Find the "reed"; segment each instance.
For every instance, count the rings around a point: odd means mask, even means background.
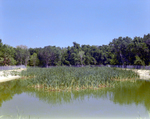
[[[142,118],[139,114],[139,118],[136,119],[148,119],[145,117],[146,118]],[[149,119],[150,119],[150,112],[148,112],[149,115]]]
[[[2,116],[4,115],[0,116],[0,118],[4,117]]]
[[[75,90],[88,89],[94,89],[106,87],[111,87],[114,85],[115,81],[115,80],[134,79],[139,78],[139,76],[135,73],[133,71],[127,70],[129,71],[122,70],[106,67],[82,67],[78,68],[74,67],[55,67],[51,68],[29,68],[25,71],[22,71],[21,76],[29,80],[24,80],[28,85],[30,87],[41,88],[48,91],[53,91],[68,90],[77,89]]]

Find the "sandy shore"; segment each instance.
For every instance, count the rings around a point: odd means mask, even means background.
[[[150,80],[150,70],[138,69],[125,69],[127,70],[131,70],[137,73],[140,77],[140,79],[146,80]]]
[[[150,80],[150,70],[140,70],[134,69],[132,70],[140,75],[140,79]]]
[[[27,70],[25,69],[18,69],[14,70],[10,70],[0,71],[0,82],[4,82],[17,79],[22,77],[18,76],[20,75],[13,75],[13,72],[18,72],[19,73],[23,70]]]

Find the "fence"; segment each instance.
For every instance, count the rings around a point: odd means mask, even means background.
[[[113,67],[122,68],[135,69],[145,69],[150,70],[150,66],[146,66],[136,65],[106,65],[109,67]]]
[[[111,67],[122,68],[135,69],[145,69],[150,70],[150,66],[146,66],[136,65],[82,65],[84,66],[80,65],[71,65],[69,66],[64,66],[67,67],[88,67],[86,66],[93,67]],[[48,68],[56,67],[58,66],[48,66]]]
[[[24,65],[20,65],[16,66],[0,66],[0,70],[11,70],[21,68],[26,68],[26,66]]]
[[[145,69],[150,70],[150,66],[146,66],[136,65],[73,65],[67,66],[69,65],[64,65],[64,67],[111,67],[122,68],[135,69]],[[59,66],[48,66],[47,68],[50,68],[57,67]],[[21,67],[22,68],[26,68],[24,65],[20,65],[25,67]],[[40,67],[42,68],[46,68],[47,67]],[[16,67],[19,68],[20,68],[20,67]],[[37,67],[32,67],[35,68]],[[0,69],[1,71],[1,67]],[[38,67],[39,67],[39,66],[38,65]],[[5,69],[4,68],[4,70],[5,70]]]

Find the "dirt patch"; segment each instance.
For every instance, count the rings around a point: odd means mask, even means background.
[[[0,71],[0,82],[4,82],[17,79],[20,78],[21,78],[18,74],[22,71],[27,69],[15,69],[13,70],[8,70]]]
[[[125,70],[131,70],[138,74],[140,77],[140,79],[149,80],[150,80],[150,70],[138,69],[122,69]]]

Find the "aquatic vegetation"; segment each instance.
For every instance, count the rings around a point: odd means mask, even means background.
[[[135,73],[132,71],[128,71],[106,67],[82,67],[78,68],[74,67],[54,67],[52,68],[29,68],[25,71],[22,71],[21,75],[23,78],[24,79],[29,79],[27,80],[22,80],[25,82],[30,86],[37,88],[42,88],[45,90],[53,91],[56,90],[58,91],[63,90],[68,90],[75,89],[77,90],[90,88],[88,89],[95,89],[105,87],[113,87],[114,83],[115,85],[115,80],[132,79],[139,78],[139,76]]]
[[[0,103],[5,102],[11,99],[13,99],[14,94],[20,94],[25,93],[31,97],[36,97],[39,101],[44,102],[45,102],[51,106],[56,106],[63,105],[75,102],[79,100],[81,102],[85,101],[90,100],[93,98],[97,100],[102,99],[108,99],[118,105],[122,105],[123,106],[135,104],[138,106],[139,105],[143,105],[148,111],[150,108],[150,101],[149,103],[150,95],[149,97],[150,87],[149,89],[150,82],[146,81],[143,81],[139,80],[135,82],[125,81],[127,82],[118,81],[114,81],[117,83],[116,84],[115,88],[104,88],[100,90],[89,89],[76,91],[78,90],[73,90],[68,92],[66,91],[59,91],[61,92],[54,91],[48,92],[50,91],[46,91],[41,88],[28,88],[25,86],[29,84],[25,82],[23,84],[23,80],[12,80],[14,81],[0,83]],[[11,108],[15,110],[15,114],[9,113],[11,112],[5,113],[1,112],[0,115],[1,118],[17,119],[22,118],[22,119],[31,118],[33,119],[35,115],[33,115],[30,113],[25,113],[24,115],[24,110],[23,108],[17,109],[15,109],[10,106]],[[139,117],[139,114],[135,115],[135,118],[138,117],[141,119],[145,119],[146,117],[144,118],[145,115],[141,115],[142,113],[142,111]],[[104,108],[106,107],[100,107],[102,108],[100,109]],[[22,107],[24,106],[20,106],[18,107]],[[24,94],[23,97],[24,99]]]
[[[146,118],[142,118],[139,114],[139,118],[136,119],[148,119],[145,117]],[[150,119],[150,112],[148,112],[149,115],[149,119]]]
[[[0,116],[0,119],[2,118],[7,119],[5,118],[9,119],[7,118],[11,119],[15,119],[13,118],[18,119],[30,119],[30,115],[28,116],[22,116],[22,115],[17,107],[17,115],[16,116],[8,115],[4,115]]]
[[[4,117],[2,116],[4,115],[0,116],[0,118]]]

